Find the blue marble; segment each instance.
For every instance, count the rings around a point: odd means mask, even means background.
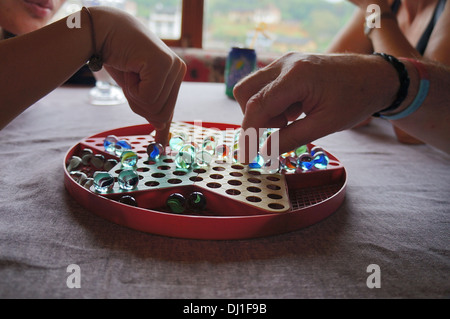
[[[317,146],[316,146],[312,148],[310,152],[310,153],[313,157],[317,152],[324,152],[324,151],[321,147]]]
[[[119,140],[115,145],[115,149],[114,151],[117,156],[121,156],[124,151],[127,151],[132,150],[132,146],[125,140]]]
[[[314,166],[313,157],[308,153],[303,153],[298,157],[297,164],[299,168],[303,171],[307,171],[311,170]]]
[[[315,168],[320,169],[326,169],[329,163],[329,159],[325,152],[321,151],[316,151],[314,155],[313,156],[313,161],[312,161]]]
[[[162,154],[163,156],[164,152],[164,148],[160,143],[152,142],[148,145],[147,149],[147,153],[149,158],[149,160],[155,161],[159,159]]]
[[[112,190],[114,186],[115,181],[113,176],[107,172],[103,172],[99,171],[95,172],[93,177],[94,181],[93,183],[95,191],[99,192],[100,193],[106,193]]]
[[[139,181],[139,176],[134,170],[130,169],[126,169],[121,171],[118,176],[118,183],[120,188],[124,190],[131,190],[135,189],[138,185]]]
[[[250,169],[259,169],[263,167],[265,162],[264,157],[263,159],[262,155],[258,154],[252,162],[248,165]]]
[[[105,149],[106,152],[110,153],[114,153],[116,144],[118,142],[118,138],[114,135],[108,135],[104,140],[103,145]]]

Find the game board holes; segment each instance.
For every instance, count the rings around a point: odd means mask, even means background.
[[[145,178],[141,175],[137,175],[139,176],[139,180],[141,180]]]
[[[188,179],[194,182],[199,182],[203,180],[204,179],[198,176],[193,176]]]
[[[241,177],[244,175],[242,173],[236,172],[230,172],[230,175],[236,177]]]
[[[139,144],[142,142],[138,141],[135,141],[131,142],[131,144]]]
[[[221,186],[221,184],[220,183],[210,182],[212,183],[208,183],[207,186],[207,187],[212,188],[220,188]]]
[[[158,169],[163,170],[168,170],[172,167],[165,165],[161,165],[163,166],[158,166]]]
[[[220,179],[224,178],[224,176],[219,174],[212,174],[211,173],[210,178],[215,179]]]
[[[95,146],[102,147],[104,146],[103,143],[99,143],[95,144]]]
[[[138,167],[136,171],[139,172],[146,172],[150,170],[149,168],[145,167],[140,167],[139,169]]]
[[[229,179],[228,184],[235,186],[243,185],[242,184],[242,182],[238,180],[230,180]]]
[[[262,200],[262,199],[256,196],[249,196],[245,198],[247,199],[246,200],[250,202],[256,203],[257,202],[261,202]]]
[[[249,174],[257,176],[262,174],[261,173],[261,172],[253,170],[248,171]]]
[[[193,171],[198,174],[201,174],[206,172],[206,170],[204,169],[198,168],[200,169],[194,169]]]
[[[213,170],[218,171],[223,171],[227,170],[223,167],[219,166],[215,167],[213,167]]]
[[[173,172],[174,175],[179,176],[183,176],[187,174],[187,172],[179,170],[177,170]]]
[[[150,176],[157,178],[160,178],[165,177],[165,174],[161,173],[154,173]]]
[[[268,188],[272,190],[280,190],[281,188],[280,186],[272,184],[268,184],[270,185],[267,185],[267,189]]]
[[[147,165],[153,165],[157,162],[148,160],[143,162],[143,163]]]
[[[284,206],[278,203],[272,203],[268,204],[268,207],[272,209],[279,210],[284,209]]]
[[[241,194],[242,193],[238,190],[234,189],[229,189],[227,190],[226,191],[226,192],[228,195],[237,196]]]
[[[261,180],[260,179],[251,177],[252,178],[248,178],[248,181],[251,183],[261,183]]]
[[[251,186],[249,187],[247,187],[247,189],[248,191],[253,193],[257,193],[261,192],[261,189],[257,187]]]
[[[135,139],[142,140],[146,140],[146,138],[144,137],[138,137]]]
[[[278,194],[269,194],[266,196],[272,199],[278,200],[283,198],[284,197]]]
[[[120,174],[122,171],[122,169],[117,170],[115,172],[116,174]]]
[[[149,181],[145,183],[145,185],[151,187],[155,187],[159,185],[160,183],[156,181]]]
[[[329,165],[334,166],[339,166],[340,165],[339,162],[333,161],[329,161]]]
[[[281,179],[279,177],[271,176],[267,176],[266,178],[271,181],[278,181]]]
[[[139,154],[144,154],[148,153],[144,150],[140,150],[136,152]]]
[[[94,143],[95,141],[96,140],[89,139],[84,142],[90,143]]]
[[[175,161],[173,159],[167,158],[162,161],[165,163],[172,163]]]
[[[169,179],[167,182],[171,184],[178,184],[182,183],[182,180],[178,179]]]
[[[233,169],[237,169],[240,170],[244,169],[244,167],[240,165],[233,165],[231,166]]]

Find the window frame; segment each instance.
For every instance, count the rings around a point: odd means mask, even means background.
[[[182,0],[182,13],[181,30],[181,34],[179,39],[162,39],[166,44],[171,47],[181,47],[185,48],[189,47],[196,48],[202,48],[203,26],[204,4],[204,0]]]

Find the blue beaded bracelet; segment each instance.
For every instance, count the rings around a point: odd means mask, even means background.
[[[396,120],[404,118],[410,115],[420,108],[427,96],[429,91],[430,83],[427,71],[421,62],[417,60],[406,58],[402,59],[408,61],[414,65],[418,72],[420,77],[420,83],[418,92],[415,98],[411,104],[407,108],[400,112],[390,115],[380,115],[382,118],[390,120]]]

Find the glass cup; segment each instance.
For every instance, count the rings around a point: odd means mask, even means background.
[[[121,88],[117,84],[109,74],[103,67],[99,72],[93,72],[96,82],[95,87],[90,90],[89,95],[89,100],[91,104],[96,105],[117,105],[125,103],[126,99]]]
[[[125,103],[126,99],[121,88],[117,84],[104,68],[97,72],[93,72],[96,82],[95,87],[90,90],[89,95],[89,100],[91,104],[96,105],[116,105]],[[105,6],[109,6],[119,8],[123,8],[125,1],[123,0],[82,0],[81,2],[83,6],[89,7],[98,5]]]

